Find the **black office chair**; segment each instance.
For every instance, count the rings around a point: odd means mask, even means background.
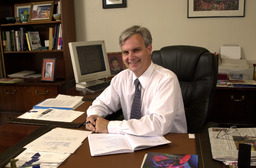
[[[188,130],[189,133],[194,133],[199,132],[200,128],[206,123],[208,119],[208,115],[212,107],[212,102],[214,95],[216,85],[218,70],[217,58],[205,48],[193,46],[186,46],[178,45],[176,46],[168,46],[156,51],[153,51],[152,56],[152,61],[155,63],[173,71],[177,76],[180,83],[184,104],[187,122]]]

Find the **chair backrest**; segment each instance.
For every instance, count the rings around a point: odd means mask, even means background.
[[[217,79],[218,69],[217,58],[205,48],[194,46],[176,45],[178,46],[168,46],[152,52],[152,61],[155,63],[173,71],[177,76],[180,83],[184,104],[187,122],[188,130],[189,133],[193,133],[198,132],[201,127],[205,124],[208,119],[208,114],[212,107],[212,103],[215,91]]]

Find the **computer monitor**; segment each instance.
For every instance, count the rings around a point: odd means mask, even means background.
[[[72,65],[73,67],[74,75],[76,83],[76,88],[80,88],[83,89],[90,86],[105,82],[104,78],[111,76],[107,54],[104,41],[81,41],[79,42],[70,42],[69,45],[70,52]]]

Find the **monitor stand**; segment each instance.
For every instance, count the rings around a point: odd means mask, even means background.
[[[99,84],[106,82],[104,79],[98,79],[100,80],[96,80],[85,82],[77,83],[76,86],[76,90],[83,90],[87,87]]]

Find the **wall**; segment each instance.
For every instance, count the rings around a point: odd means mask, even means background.
[[[109,52],[114,52],[121,51],[118,42],[119,34],[126,28],[132,25],[138,24],[149,28],[153,37],[153,50],[159,49],[164,46],[171,45],[193,45],[202,46],[208,49],[212,52],[219,52],[220,45],[240,45],[242,48],[242,56],[251,62],[256,62],[256,55],[255,51],[256,45],[256,0],[246,0],[245,11],[245,17],[219,18],[187,18],[187,0],[127,0],[127,8],[109,9],[102,9],[102,0],[77,0],[75,3],[75,8],[77,41],[88,40],[105,40],[108,53]]]

